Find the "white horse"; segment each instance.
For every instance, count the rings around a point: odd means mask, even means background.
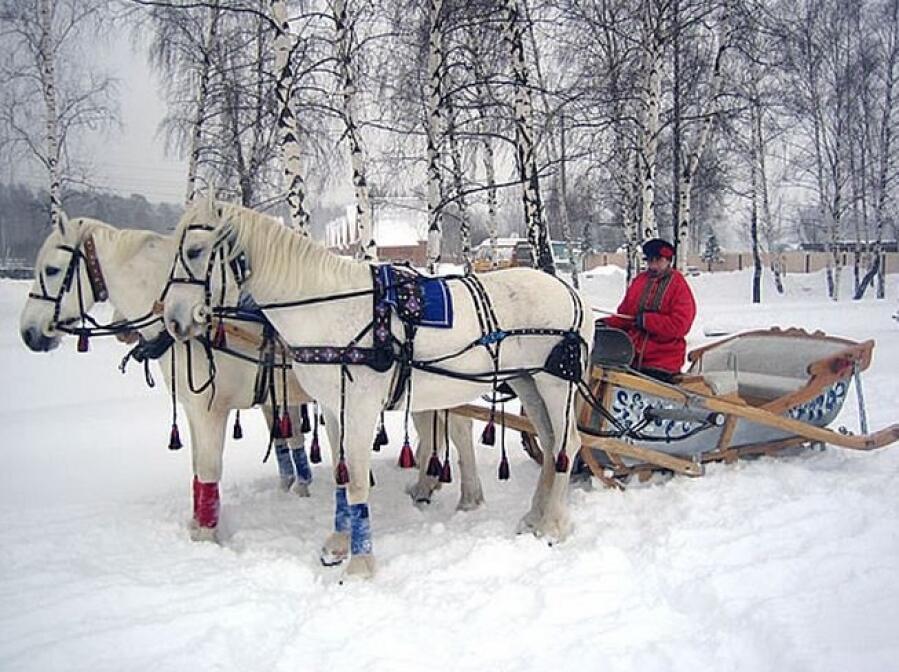
[[[373,316],[374,281],[371,265],[338,257],[309,239],[262,215],[233,205],[201,203],[184,216],[175,234],[180,243],[175,272],[192,281],[169,286],[164,313],[166,327],[176,340],[186,340],[205,329],[209,318],[208,293],[220,291],[216,261],[223,250],[249,269],[242,283],[281,335],[305,360],[311,346],[335,354],[345,365],[294,364],[300,384],[322,404],[330,424],[339,428],[337,484],[347,483],[352,554],[346,573],[370,577],[374,569],[368,506],[370,446],[378,415],[395,393],[396,360],[386,373],[356,361],[348,345],[372,348],[378,327]],[[554,541],[564,539],[570,528],[566,497],[571,458],[580,448],[575,412],[576,383],[584,374],[593,335],[593,320],[579,295],[558,279],[533,269],[512,269],[473,280],[453,280],[448,283],[455,313],[452,329],[420,329],[414,340],[414,361],[411,373],[412,411],[445,408],[472,401],[491,389],[496,380],[508,380],[538,430],[545,456],[530,508],[519,527]],[[393,319],[391,332],[398,343],[405,342],[403,326]]]
[[[116,229],[95,219],[63,219],[63,231],[53,230],[40,248],[35,265],[36,278],[20,317],[21,339],[34,351],[50,351],[59,345],[61,334],[57,327],[70,323],[92,308],[96,299],[92,291],[80,291],[92,285],[84,258],[85,241],[90,239],[96,266],[105,281],[109,300],[118,315],[130,321],[145,316],[164,290],[176,244],[174,238],[146,231]],[[246,360],[213,350],[211,354],[216,371],[214,397],[210,388],[198,395],[189,391],[187,363],[183,348],[176,356],[176,395],[186,415],[191,438],[193,477],[193,514],[190,531],[194,540],[215,540],[219,518],[219,487],[223,465],[222,457],[228,412],[252,407],[257,367],[251,360],[259,355],[253,338],[260,335],[261,326],[247,323],[240,330],[252,338],[247,342],[232,338],[228,347],[246,356]],[[294,431],[292,438],[278,437],[273,443],[283,489],[307,498],[312,475],[301,432],[300,404],[311,401],[293,382],[288,411]],[[462,488],[459,509],[475,509],[483,500],[481,485],[476,473],[470,427],[458,422],[450,422],[450,432],[459,454]],[[423,473],[410,491],[417,500],[428,500],[436,481]],[[209,376],[208,362],[195,343],[192,375],[196,383]],[[414,416],[416,427],[423,439],[420,451],[423,455],[431,449],[430,418]],[[172,352],[170,348],[158,359],[166,386],[171,390]],[[140,330],[148,341],[163,331],[158,322]],[[261,406],[270,429],[274,421],[270,403]]]

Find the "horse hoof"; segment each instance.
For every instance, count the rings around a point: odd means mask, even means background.
[[[533,531],[534,535],[538,538],[542,539],[550,546],[563,542],[568,536],[571,530],[571,524],[564,520],[555,519],[553,520],[543,520]]]
[[[353,555],[344,571],[344,575],[341,580],[341,584],[348,580],[364,580],[371,579],[375,573],[375,561],[373,555]]]
[[[320,561],[323,566],[335,566],[344,562],[349,557],[349,535],[346,533],[338,533],[336,532],[331,534],[322,547],[320,554]]]
[[[424,504],[430,504],[431,500],[431,496],[435,490],[427,485],[417,482],[406,487],[407,494],[411,497],[415,505]]]
[[[464,512],[478,510],[485,502],[483,495],[479,494],[478,496],[472,497],[461,497],[456,509]]]
[[[217,532],[217,528],[213,527],[205,527],[198,525],[196,521],[191,521],[189,528],[189,534],[192,541],[195,542],[218,543]]]
[[[293,487],[293,491],[298,497],[307,498],[311,496],[308,483],[304,483],[297,481]]]

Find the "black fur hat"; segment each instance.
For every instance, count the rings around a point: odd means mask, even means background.
[[[658,258],[660,257],[668,259],[673,259],[675,252],[674,247],[668,242],[660,238],[654,238],[643,243],[642,248],[644,256],[648,259]]]

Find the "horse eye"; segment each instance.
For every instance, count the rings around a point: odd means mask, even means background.
[[[198,258],[202,252],[202,248],[194,247],[187,250],[186,255],[187,259],[194,260]]]
[[[47,266],[45,270],[45,275],[48,277],[52,277],[56,275],[60,272],[60,268],[53,266]]]

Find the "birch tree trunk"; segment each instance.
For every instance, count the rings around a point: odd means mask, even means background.
[[[875,241],[873,248],[871,265],[861,282],[855,298],[861,299],[876,276],[877,284],[877,299],[885,299],[885,284],[883,262],[883,236],[886,220],[886,205],[888,194],[888,184],[893,150],[892,143],[893,115],[895,72],[899,55],[899,0],[891,0],[888,10],[888,30],[885,47],[884,91],[878,139],[879,150],[878,171],[875,187],[874,219]]]
[[[464,175],[461,152],[457,132],[457,111],[451,99],[448,106],[449,115],[448,136],[449,148],[452,168],[453,184],[455,195],[454,200],[457,207],[459,222],[461,254],[466,275],[472,271],[471,227],[467,205],[464,193]]]
[[[283,167],[287,188],[286,197],[290,212],[291,226],[304,235],[309,235],[308,225],[309,217],[304,205],[306,190],[301,168],[299,137],[299,124],[294,110],[292,85],[293,72],[290,60],[293,44],[290,34],[285,0],[271,0],[272,15],[276,26],[276,35],[274,43],[278,107],[278,128],[281,141],[281,148]]]
[[[726,45],[723,33],[727,18],[726,15],[722,22],[721,34],[718,38],[718,46],[716,50],[710,89],[710,95],[703,113],[703,122],[695,145],[683,167],[679,182],[678,207],[678,229],[676,233],[678,254],[677,263],[681,269],[686,265],[687,255],[697,252],[695,242],[691,236],[691,193],[693,181],[699,166],[700,159],[707,143],[718,108],[718,102],[723,82],[722,63]]]
[[[50,214],[51,225],[62,232],[62,212],[61,189],[59,169],[60,148],[54,61],[55,46],[53,36],[51,0],[40,0],[39,11],[40,31],[38,55],[41,83],[46,113],[46,142],[47,150],[45,162],[49,180]]]
[[[760,144],[760,108],[757,97],[754,97],[751,107],[751,169],[750,192],[751,209],[750,230],[753,261],[752,303],[761,303],[761,288],[762,266],[760,252],[758,205],[759,168],[760,164],[758,155]]]
[[[429,0],[428,5],[429,31],[428,84],[427,152],[428,159],[427,180],[428,221],[427,258],[429,271],[435,273],[441,257],[442,229],[442,185],[440,165],[444,123],[442,98],[444,69],[443,38],[443,0]]]
[[[352,59],[353,32],[350,24],[345,0],[334,0],[332,7],[336,31],[336,41],[343,98],[343,112],[346,138],[349,144],[351,165],[356,207],[356,217],[358,244],[355,254],[356,258],[368,261],[377,260],[377,246],[374,237],[371,208],[366,173],[366,156],[357,122],[355,104],[356,83]]]
[[[644,87],[642,95],[642,109],[640,151],[639,156],[641,204],[640,231],[640,242],[660,236],[655,215],[655,188],[659,127],[662,69],[662,45],[658,27],[654,23],[649,2],[644,2],[643,17],[643,31]]]
[[[187,180],[185,199],[185,204],[189,206],[196,196],[198,190],[197,185],[199,161],[202,148],[202,141],[203,125],[205,120],[212,60],[211,53],[216,40],[219,15],[218,1],[215,1],[208,9],[208,20],[207,29],[204,41],[202,60],[198,80],[197,96],[194,121],[193,120],[189,149]]]
[[[521,17],[518,0],[506,0],[505,33],[510,48],[515,96],[514,108],[516,145],[516,162],[522,186],[523,201],[528,239],[535,253],[537,267],[551,274],[556,274],[540,195],[533,132],[533,107],[526,61]]]

